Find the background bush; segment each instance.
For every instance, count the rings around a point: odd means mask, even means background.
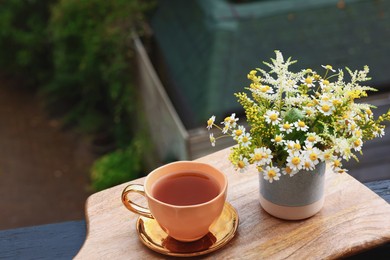
[[[92,186],[94,190],[101,190],[120,184],[129,180],[141,177],[140,173],[141,171],[141,160],[142,142],[135,141],[125,149],[119,149],[115,151],[103,156],[97,160],[95,162],[92,168],[91,173]]]
[[[146,138],[139,135],[135,138],[139,113],[136,113],[137,95],[134,86],[134,68],[132,38],[132,31],[142,32],[138,29],[144,24],[144,15],[152,6],[151,1],[132,0],[0,0],[0,67],[1,71],[18,78],[25,78],[27,86],[34,87],[42,94],[47,110],[54,116],[61,118],[65,124],[92,136],[94,150],[100,154],[114,151],[98,159],[92,168],[92,186],[96,189],[102,189],[140,176],[142,171],[141,156]]]
[[[142,1],[134,0],[116,0],[112,1],[92,0],[61,0],[53,9],[49,27],[51,41],[53,48],[54,71],[52,80],[46,85],[45,90],[49,107],[64,117],[66,123],[78,126],[84,131],[90,133],[103,133],[112,137],[118,147],[123,148],[131,141],[134,122],[135,96],[133,84],[134,73],[132,60],[133,54],[131,35],[132,30],[143,21],[143,13],[149,6]]]
[[[50,6],[56,2],[55,0],[0,0],[0,67],[2,72],[19,79],[23,79],[24,85],[28,87],[36,87],[48,81],[51,73],[52,64],[50,43],[47,32],[47,24],[50,17]]]

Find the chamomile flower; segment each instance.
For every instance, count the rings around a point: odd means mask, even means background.
[[[212,127],[215,121],[215,116],[214,115],[211,117],[210,118],[207,122],[207,128],[209,131]]]
[[[339,158],[335,157],[331,162],[330,165],[333,171],[338,173],[342,173],[346,171],[340,167],[342,167],[342,165],[341,160]]]
[[[300,120],[298,120],[298,121],[294,123],[295,128],[298,130],[306,132],[307,131],[309,127],[306,125],[304,121]]]
[[[314,87],[315,79],[315,78],[311,76],[307,76],[306,78],[302,78],[301,81],[303,83],[308,87],[311,88],[309,87]]]
[[[258,163],[260,165],[266,165],[271,163],[273,157],[272,152],[269,148],[263,147],[259,148],[257,149],[259,149],[258,152],[261,153],[262,158],[261,159]]]
[[[265,114],[264,117],[266,121],[268,124],[277,125],[280,121],[281,119],[279,117],[279,112],[277,111],[272,110],[268,110]]]
[[[303,158],[305,159],[302,166],[302,170],[303,169],[307,171],[316,169],[315,168],[315,164],[312,161],[307,159],[308,158]]]
[[[352,134],[355,130],[359,129],[359,128],[355,121],[352,120],[351,122],[347,124],[347,129],[349,134]]]
[[[326,116],[328,116],[332,114],[334,110],[334,106],[332,102],[326,101],[328,102],[320,102],[317,106],[318,111],[325,115]]]
[[[359,138],[357,138],[353,140],[352,143],[352,148],[356,151],[361,151],[363,144],[362,140]]]
[[[276,167],[272,167],[268,166],[264,169],[263,168],[263,173],[264,179],[269,181],[271,183],[275,180],[279,180],[280,175],[281,177],[280,170],[280,169]]]
[[[291,177],[295,175],[298,171],[299,170],[294,170],[292,169],[288,166],[287,166],[283,168],[282,171],[283,175],[289,175]]]
[[[293,130],[293,124],[291,124],[287,121],[282,124],[280,124],[279,129],[287,134],[291,133]]]
[[[335,71],[331,65],[322,65],[320,66],[327,70],[329,70],[333,72],[336,72],[336,69]]]
[[[303,114],[308,117],[312,117],[315,116],[316,112],[315,108],[307,106],[306,106],[304,107],[303,108]]]
[[[318,148],[314,147],[312,147],[308,146],[304,152],[304,156],[306,160],[311,162],[315,165],[317,165],[322,158],[322,153]]]
[[[255,148],[252,154],[250,154],[250,155],[252,162],[254,162],[257,166],[261,166],[264,165],[259,163],[262,162],[263,156],[263,149],[256,148],[256,150]]]
[[[249,165],[249,162],[247,158],[242,155],[240,155],[236,165],[236,169],[240,170],[240,172],[245,172],[245,169],[246,171]]]
[[[273,94],[274,92],[273,88],[272,88],[268,85],[263,85],[259,86],[258,90],[262,93],[267,94]]]
[[[302,150],[301,149],[301,146],[299,140],[294,141],[290,140],[288,141],[286,141],[286,145],[285,150],[287,150],[288,153],[292,153],[298,151]]]
[[[335,154],[334,156],[334,151],[332,149],[328,149],[324,151],[323,152],[323,158],[325,162],[330,162],[334,160],[335,158],[336,160]]]
[[[321,137],[320,137],[314,132],[310,132],[306,134],[305,146],[306,145],[307,146],[311,145],[312,146],[318,142],[321,141]]]
[[[232,136],[234,140],[239,141],[245,133],[245,129],[244,127],[240,125],[239,127],[238,125],[238,128],[232,131]]]
[[[381,128],[377,129],[374,133],[374,136],[377,137],[383,137],[385,134],[385,132],[383,128]]]
[[[302,169],[303,163],[302,155],[298,152],[291,152],[287,158],[286,162],[287,162],[286,166],[287,166],[292,170],[298,171]]]
[[[321,88],[324,90],[329,90],[332,85],[331,84],[327,79],[321,79],[319,83]]]
[[[239,144],[243,147],[249,147],[249,146],[251,143],[252,136],[251,138],[250,133],[244,133],[239,140]]]
[[[273,139],[272,137],[271,142],[275,143],[277,145],[282,145],[284,142],[284,136],[283,134],[280,134],[276,135]]]
[[[236,122],[240,119],[236,118],[235,117],[235,113],[232,113],[231,116],[225,118],[223,122],[220,123],[223,124],[229,128],[234,128],[238,125],[237,124]]]
[[[215,147],[216,140],[213,134],[214,133],[210,133],[209,138],[212,146]]]

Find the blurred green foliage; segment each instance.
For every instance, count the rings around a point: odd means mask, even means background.
[[[124,149],[119,149],[115,151],[103,156],[94,162],[94,164],[92,167],[91,175],[92,185],[93,189],[99,191],[111,187],[136,178],[140,177],[141,165],[141,156],[142,146],[138,141],[134,141],[131,145]]]
[[[49,28],[51,42],[53,46],[53,53],[54,71],[52,80],[46,86],[44,90],[46,94],[49,108],[63,114],[66,123],[75,124],[85,131],[91,133],[104,131],[114,136],[118,146],[123,148],[123,144],[128,144],[130,140],[132,127],[134,123],[134,92],[133,83],[134,65],[131,61],[133,54],[131,35],[132,29],[144,20],[142,14],[150,6],[139,0],[117,0],[113,1],[91,0],[61,0],[53,7]]]
[[[140,33],[144,21],[145,13],[153,7],[152,1],[132,0],[0,0],[0,70],[14,77],[27,79],[28,87],[35,87],[42,94],[47,110],[51,115],[62,118],[65,125],[71,126],[93,136],[95,147],[104,142],[103,152],[118,149],[97,161],[93,168],[93,187],[99,190],[139,176],[140,169],[142,149],[135,137],[137,129],[137,95],[134,86],[135,63],[133,59],[132,32]]]
[[[50,42],[47,33],[47,24],[50,17],[50,6],[57,1],[53,0],[0,0],[0,67],[2,72],[17,78],[23,80],[27,87],[35,87],[39,84],[45,83],[50,76],[52,64]]]

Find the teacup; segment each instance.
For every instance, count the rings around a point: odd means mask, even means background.
[[[149,218],[154,218],[168,235],[177,240],[187,242],[198,240],[204,236],[209,232],[209,228],[222,212],[226,199],[228,182],[226,176],[220,171],[210,165],[203,163],[188,161],[178,161],[160,167],[149,173],[144,182],[144,185],[136,184],[130,184],[122,191],[122,201],[126,208],[133,212]],[[148,207],[143,207],[138,205],[128,198],[129,194],[134,192],[146,196]]]

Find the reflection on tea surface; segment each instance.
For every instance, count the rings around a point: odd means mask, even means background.
[[[176,173],[162,178],[155,183],[152,190],[153,197],[162,202],[173,205],[182,206],[201,204],[209,201],[219,195],[220,188],[217,182],[211,177],[197,173]]]

